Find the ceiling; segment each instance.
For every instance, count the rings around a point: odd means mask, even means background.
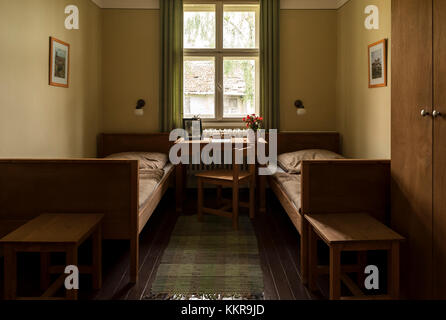
[[[337,9],[344,5],[348,0],[281,0],[281,8],[284,9]],[[150,9],[159,9],[159,0],[90,0],[92,1],[102,8],[107,8]]]

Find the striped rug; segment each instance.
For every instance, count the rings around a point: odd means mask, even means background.
[[[240,217],[240,227],[238,231],[233,230],[231,220],[215,216],[205,216],[203,222],[198,222],[196,216],[181,216],[176,225],[167,248],[164,253],[149,295],[146,299],[263,299],[264,286],[257,241],[250,219],[246,217]]]

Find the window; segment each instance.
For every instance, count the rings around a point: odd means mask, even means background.
[[[235,3],[231,1],[209,1],[205,3],[191,0],[185,1],[184,8],[184,118],[199,116],[207,121],[229,121],[242,118],[248,114],[258,113],[259,107],[259,16],[260,9],[257,2],[247,0],[246,4]]]

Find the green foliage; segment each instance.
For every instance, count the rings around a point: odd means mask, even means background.
[[[196,12],[192,14],[186,14],[185,24],[184,29],[184,33],[185,43],[189,43],[193,47],[201,46],[206,47],[215,47],[215,13],[203,12]]]

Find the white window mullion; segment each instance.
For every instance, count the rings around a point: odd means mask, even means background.
[[[216,116],[216,120],[220,121],[223,120],[223,97],[224,93],[223,82],[223,57],[221,53],[223,49],[223,2],[218,0],[216,7],[216,41],[217,45],[216,45],[218,53],[216,57],[216,101],[215,105],[216,109],[215,112]]]
[[[224,93],[223,82],[223,55],[219,53],[216,57],[216,105],[215,103],[216,109],[215,111],[216,115],[216,119],[220,121],[221,120],[223,120],[223,97]]]

